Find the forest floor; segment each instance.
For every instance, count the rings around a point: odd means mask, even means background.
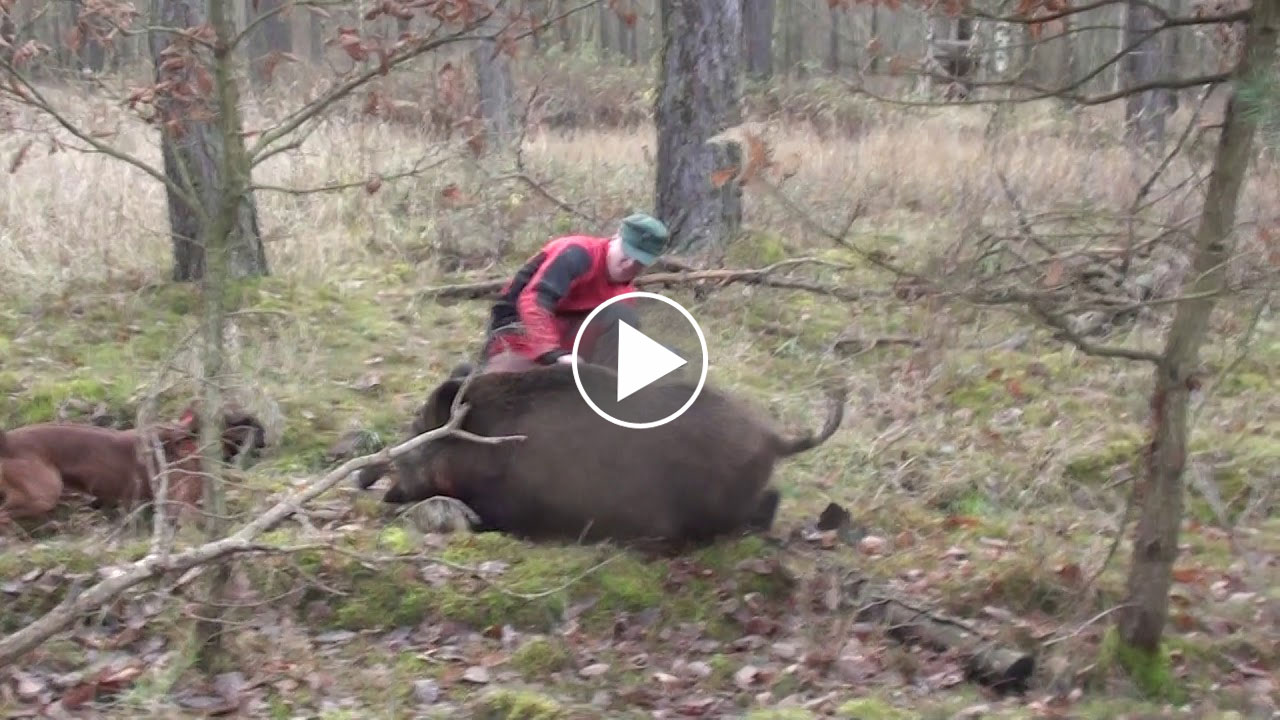
[[[687,287],[662,290],[695,315],[709,337],[712,383],[744,395],[795,428],[814,425],[820,401],[816,376],[839,374],[852,388],[846,420],[831,441],[779,467],[783,500],[774,538],[728,541],[679,559],[652,560],[607,547],[539,547],[495,535],[425,535],[381,506],[378,493],[342,485],[270,535],[273,544],[323,546],[234,564],[225,664],[211,680],[193,671],[190,635],[198,598],[156,587],[124,597],[0,672],[0,713],[17,718],[55,702],[111,717],[197,717],[219,712],[269,718],[470,717],[515,718],[739,717],[764,718],[1273,717],[1280,704],[1280,523],[1273,498],[1280,461],[1280,341],[1273,312],[1254,323],[1249,304],[1226,302],[1203,358],[1208,379],[1197,397],[1187,474],[1188,498],[1164,663],[1134,677],[1117,669],[1110,635],[1132,546],[1115,540],[1145,438],[1150,367],[1085,355],[1011,312],[893,293],[893,279],[807,228],[768,195],[747,189],[747,236],[730,251],[729,265],[752,268],[803,254],[854,266],[812,269],[810,280],[866,292],[856,303],[796,290],[729,285],[695,296]],[[503,275],[554,232],[608,232],[549,204],[526,184],[495,179],[511,168],[452,160],[425,175],[338,194],[258,193],[272,276],[236,286],[231,317],[232,395],[268,425],[268,447],[245,471],[232,473],[232,522],[246,522],[279,492],[308,482],[345,457],[401,440],[412,409],[481,336],[486,304],[421,298],[423,288]],[[138,173],[97,155],[38,152],[11,176],[0,209],[0,395],[0,427],[61,418],[127,423],[159,377],[161,408],[175,414],[187,398],[198,357],[180,341],[197,326],[198,289],[170,283],[163,190]],[[911,114],[842,139],[795,128],[769,136],[779,161],[794,163],[785,191],[826,227],[837,228],[858,200],[867,207],[851,230],[858,244],[916,263],[985,222],[1010,223],[1010,211],[984,152],[981,115]],[[57,603],[69,584],[145,554],[149,541],[113,516],[75,503],[0,540],[0,632],[11,633]],[[652,133],[595,130],[528,137],[523,171],[584,214],[613,220],[650,202]],[[1124,151],[1101,144],[1083,151],[1048,110],[1019,120],[998,157],[1025,205],[1046,212],[1065,203],[1104,216],[1125,204]],[[854,578],[1036,658],[1028,689],[1005,696],[966,676],[960,655],[897,642],[879,624],[858,617]],[[340,123],[319,129],[298,157],[268,162],[257,181],[304,188],[391,172],[436,146],[401,127]],[[1117,328],[1106,341],[1159,349],[1162,327],[1144,318]],[[1250,185],[1244,213],[1273,214],[1274,163]],[[817,515],[832,501],[852,513],[847,533],[815,532]],[[153,163],[159,155],[139,131],[117,139]],[[20,143],[5,137],[0,148],[8,157]],[[109,116],[88,102],[83,117]]]

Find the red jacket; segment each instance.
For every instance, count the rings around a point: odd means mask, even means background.
[[[504,327],[518,323],[517,333],[509,335],[504,330],[502,342],[491,345],[489,351],[492,355],[505,347],[539,363],[549,364],[572,351],[574,336],[566,331],[606,300],[636,290],[632,283],[617,284],[610,281],[607,270],[607,251],[610,238],[581,235],[571,235],[552,240],[522,266],[501,291],[499,299],[492,308],[489,329],[491,335]]]

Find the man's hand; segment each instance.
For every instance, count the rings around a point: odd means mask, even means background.
[[[572,365],[574,361],[575,357],[573,354],[567,354],[561,356],[556,359],[556,362],[560,364],[565,364]]]

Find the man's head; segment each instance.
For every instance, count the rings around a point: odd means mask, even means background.
[[[632,281],[645,267],[653,264],[665,249],[669,236],[668,230],[662,222],[645,213],[636,213],[624,219],[610,244],[607,262],[610,279],[619,283]]]

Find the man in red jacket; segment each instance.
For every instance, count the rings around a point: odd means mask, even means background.
[[[573,235],[553,239],[523,265],[502,290],[492,309],[484,353],[486,372],[517,371],[558,362],[573,363],[572,348],[578,329],[589,313],[606,300],[636,290],[631,281],[646,267],[653,264],[666,248],[670,233],[662,222],[646,214],[640,212],[626,217],[612,237]],[[592,324],[591,337],[584,335],[579,352],[590,361],[594,342],[603,332],[614,327],[617,319],[626,318],[630,325],[639,326],[630,300],[623,300],[602,311]]]

